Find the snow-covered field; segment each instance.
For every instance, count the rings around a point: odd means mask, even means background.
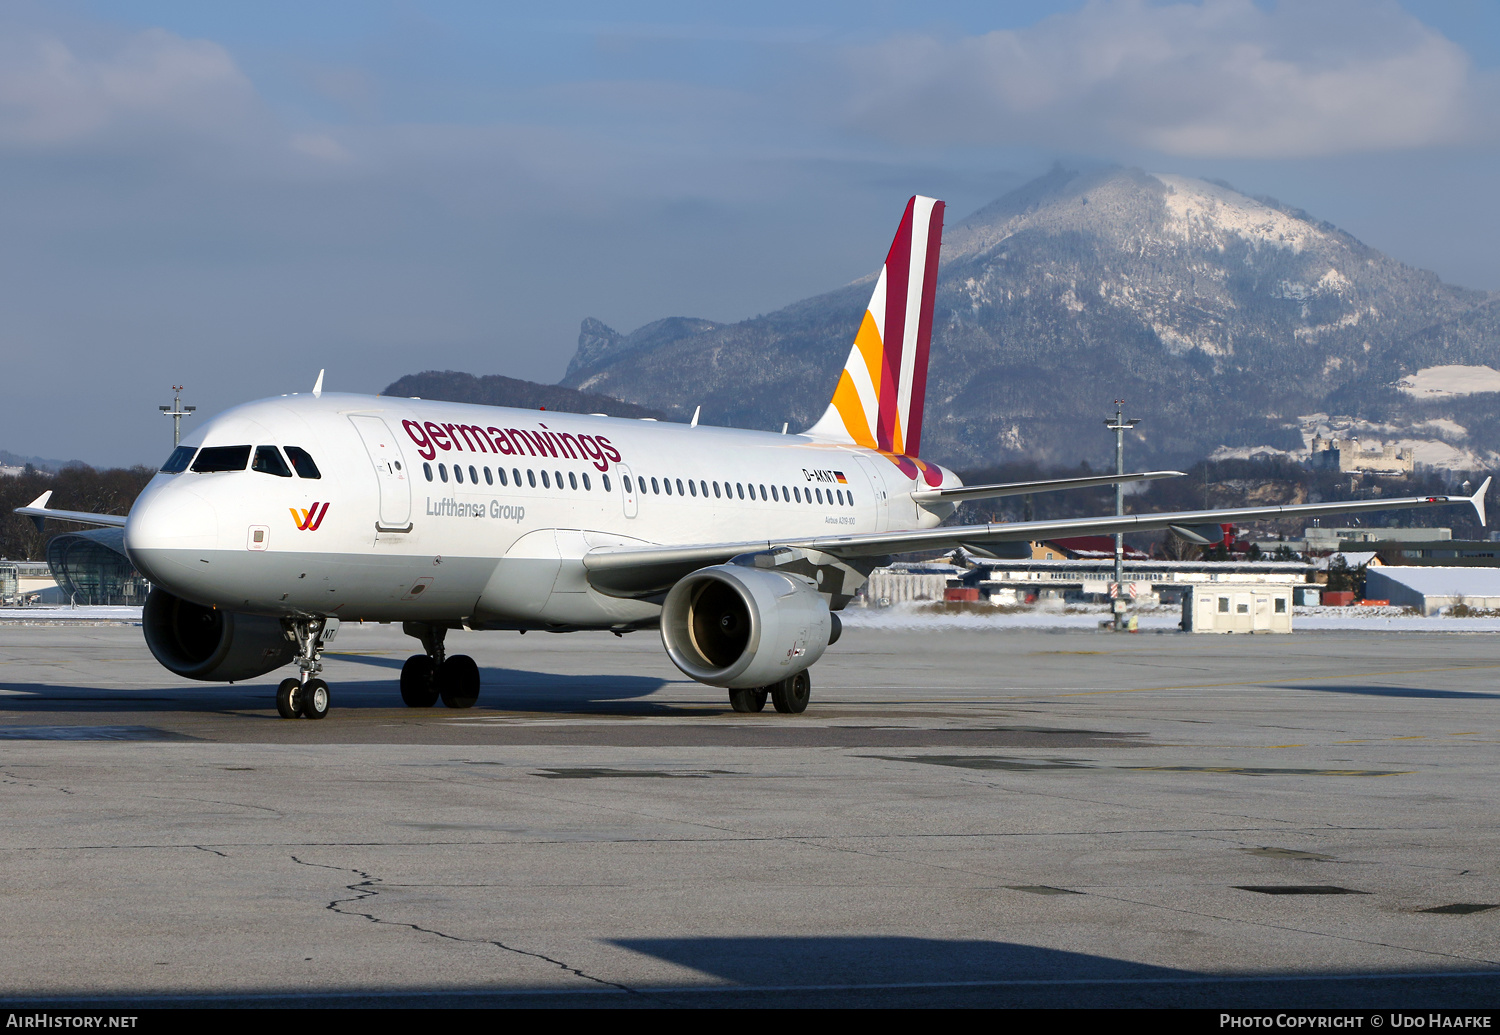
[[[0,608],[0,621],[24,624],[82,622],[98,621],[138,623],[142,620],[142,607],[82,606],[78,607],[60,606],[53,607],[35,606]]]
[[[1419,398],[1430,399],[1489,392],[1500,392],[1500,372],[1488,366],[1444,365],[1424,368],[1400,381],[1398,385],[1401,391]]]
[[[850,628],[893,629],[938,631],[944,629],[989,630],[1025,629],[1096,630],[1110,617],[1105,606],[1054,608],[1037,607],[1020,610],[975,608],[954,612],[936,612],[919,605],[898,605],[883,609],[851,607],[840,613],[841,621]],[[1293,622],[1294,631],[1340,630],[1344,631],[1480,633],[1500,632],[1500,617],[1460,618],[1412,616],[1399,607],[1296,607]],[[1164,607],[1137,612],[1141,632],[1178,631],[1181,614],[1177,607]]]

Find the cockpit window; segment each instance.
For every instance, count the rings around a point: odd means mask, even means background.
[[[299,477],[306,479],[320,479],[321,475],[312,457],[302,448],[294,446],[285,446],[285,451]]]
[[[234,446],[206,447],[199,451],[191,469],[197,473],[209,473],[239,471],[244,471],[250,458],[251,445],[236,445]]]
[[[290,478],[293,474],[275,446],[263,445],[256,448],[252,465],[252,470],[259,472],[286,478]]]
[[[159,470],[164,473],[179,473],[187,469],[195,451],[195,447],[185,446],[178,446]]]

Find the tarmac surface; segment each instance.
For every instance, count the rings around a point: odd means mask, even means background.
[[[237,686],[188,683],[157,667],[135,627],[0,626],[0,866],[0,1001],[13,1005],[904,1006],[1497,1007],[1500,987],[1500,637],[1480,634],[1330,632],[1248,637],[949,629],[936,618],[927,629],[851,628],[813,670],[813,705],[801,716],[731,713],[723,692],[684,680],[651,635],[452,634],[449,651],[474,655],[484,676],[480,704],[468,711],[402,708],[394,679],[416,643],[391,627],[344,625],[327,660],[334,709],[323,722],[276,718],[273,677]]]

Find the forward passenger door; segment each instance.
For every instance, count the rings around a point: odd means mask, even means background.
[[[373,465],[379,488],[379,516],[376,527],[378,532],[409,532],[412,528],[410,483],[406,466],[398,441],[381,418],[369,415],[351,415],[350,420],[359,434]]]

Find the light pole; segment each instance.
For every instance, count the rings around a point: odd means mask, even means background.
[[[1114,578],[1116,593],[1112,606],[1114,630],[1118,631],[1123,628],[1124,602],[1123,571],[1123,532],[1116,532],[1114,538]],[[1123,456],[1123,435],[1125,430],[1130,429],[1140,422],[1139,418],[1123,419],[1123,400],[1116,400],[1117,411],[1113,421],[1105,419],[1105,426],[1116,433],[1116,460],[1117,474],[1123,476],[1125,472]],[[1123,516],[1123,483],[1116,483],[1116,516]]]
[[[182,406],[179,398],[184,386],[173,386],[174,392],[174,403],[170,406],[160,404],[159,408],[164,414],[172,417],[174,422],[174,449],[180,442],[180,427],[181,419],[185,416],[189,416],[196,410],[195,406]]]

